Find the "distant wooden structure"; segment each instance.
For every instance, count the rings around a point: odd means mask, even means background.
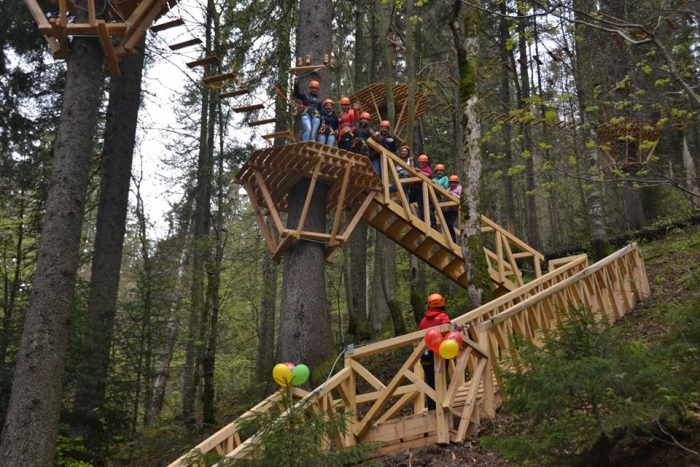
[[[24,0],[52,51],[54,58],[68,60],[70,56],[70,36],[92,36],[97,37],[105,57],[108,71],[111,76],[120,76],[118,58],[134,53],[135,48],[153,22],[176,4],[177,0],[125,0],[117,2],[105,2],[103,11],[96,11],[96,2],[87,1],[88,23],[77,23],[73,21],[77,7],[75,2],[68,0],[48,0],[57,7],[58,12],[52,12],[49,19],[36,0]],[[181,24],[181,20],[174,20],[161,26],[158,31]]]
[[[630,169],[635,170],[641,170],[646,167],[652,158],[662,134],[662,129],[653,122],[649,121],[621,121],[623,122],[601,124],[597,128],[597,134],[601,149],[607,155],[610,162],[615,168],[622,170]]]

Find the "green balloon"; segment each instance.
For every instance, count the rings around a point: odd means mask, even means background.
[[[303,364],[297,364],[291,374],[291,381],[292,385],[296,386],[300,385],[304,383],[308,380],[310,372],[309,368]]]

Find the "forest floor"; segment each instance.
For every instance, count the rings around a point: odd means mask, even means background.
[[[663,307],[671,303],[680,305],[700,303],[700,291],[696,283],[700,273],[700,228],[692,227],[681,231],[671,232],[665,239],[642,244],[641,248],[651,287],[651,296],[623,319],[635,328],[635,339],[649,342],[664,333],[668,324],[663,318]],[[381,465],[388,467],[456,467],[460,466],[509,467],[514,466],[496,453],[480,446],[478,440],[460,445],[432,446],[421,449],[402,451],[375,460]],[[667,442],[642,439],[637,443],[615,453],[612,465],[624,467],[700,466],[700,457]],[[700,452],[700,437],[698,433],[693,433],[682,443],[687,450]],[[496,421],[482,423],[479,436],[486,435],[507,415],[499,411]]]

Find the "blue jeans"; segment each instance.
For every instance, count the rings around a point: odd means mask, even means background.
[[[312,117],[308,112],[301,115],[301,122],[304,130],[302,138],[302,141],[314,140],[314,137],[316,134],[320,125],[320,117]]]
[[[333,135],[329,135],[327,136],[323,134],[317,136],[317,142],[331,146],[335,146],[335,140],[336,138],[334,134]]]

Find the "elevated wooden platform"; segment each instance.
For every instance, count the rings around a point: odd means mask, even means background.
[[[311,141],[257,150],[238,172],[234,180],[245,187],[256,214],[258,222],[274,260],[278,261],[294,239],[306,239],[328,242],[327,259],[340,246],[344,244],[355,226],[369,206],[373,196],[379,191],[379,180],[367,158],[356,154]],[[288,212],[288,198],[290,189],[304,177],[309,178],[311,183],[304,210],[306,212],[316,183],[330,184],[327,200],[327,210],[329,214],[350,210],[341,226],[341,216],[336,215],[329,232],[312,232],[304,229],[305,213],[296,229],[289,229],[284,225],[281,214]],[[279,236],[278,242],[267,227],[264,219],[266,215],[270,216]]]
[[[662,129],[651,121],[624,121],[616,123],[608,123],[600,125],[596,129],[601,148],[615,167],[620,169],[633,168],[639,170],[645,167],[651,159],[662,135]]]
[[[426,347],[423,330],[346,351],[344,367],[321,386],[309,393],[298,388],[277,392],[173,462],[168,467],[199,467],[204,465],[203,455],[216,452],[222,459],[244,458],[252,445],[258,441],[257,435],[243,437],[240,422],[258,413],[281,409],[276,403],[287,397],[292,404],[307,404],[309,413],[346,415],[349,430],[326,441],[325,446],[345,447],[367,442],[382,442],[377,456],[435,444],[459,443],[476,438],[481,419],[494,417],[501,397],[494,367],[504,364],[501,356],[510,354],[514,335],[540,344],[543,330],[552,328],[565,318],[556,311],[572,302],[587,307],[598,317],[605,317],[611,322],[620,319],[650,292],[644,264],[637,246],[632,244],[589,267],[585,254],[549,263],[550,272],[531,282],[453,320],[453,325],[442,325],[439,329],[444,332],[458,326],[465,341],[464,350],[453,360],[444,360],[435,355],[435,389],[425,383],[420,357]],[[400,367],[390,378],[374,373],[362,363],[369,357],[399,362]],[[425,411],[426,396],[436,400],[436,410]],[[283,412],[276,412],[280,420],[287,415]]]
[[[360,91],[350,97],[351,101],[360,103],[362,111],[368,111],[372,116],[371,125],[376,128],[379,126],[380,121],[386,117],[387,102],[384,84],[379,84],[375,83],[364,88]],[[406,127],[408,120],[408,105],[409,89],[407,85],[403,84],[394,84],[392,87],[396,119],[392,133],[402,140],[406,140]],[[421,93],[417,91],[414,95],[415,103],[415,119],[419,118],[427,111],[428,99]]]
[[[104,11],[96,11],[95,1],[88,1],[87,22],[76,22],[76,17],[81,18],[84,14],[79,14],[75,2],[68,0],[50,0],[50,4],[56,5],[57,11],[52,11],[50,20],[36,0],[24,0],[39,28],[51,48],[54,58],[68,60],[70,53],[70,36],[92,36],[98,38],[105,57],[108,71],[111,76],[120,76],[118,58],[134,53],[135,48],[153,22],[176,4],[178,0],[125,0],[117,2],[106,2]],[[174,25],[178,22],[168,22]]]

